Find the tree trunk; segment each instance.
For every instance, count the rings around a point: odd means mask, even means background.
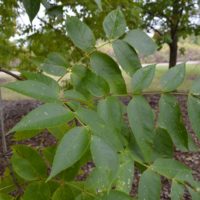
[[[169,68],[174,67],[176,65],[177,61],[178,45],[178,30],[180,18],[177,18],[177,14],[179,13],[180,7],[179,2],[180,4],[180,0],[174,0],[173,3],[172,19],[176,19],[175,20],[171,20],[170,18],[170,29],[171,27],[170,35],[172,40],[170,44],[169,45],[170,52],[169,59]],[[180,15],[182,14],[182,11],[180,11]],[[180,17],[182,16],[178,16]]]
[[[175,34],[172,38],[172,41],[169,45],[170,54],[169,55],[169,68],[174,67],[176,65],[177,61],[178,45],[178,39],[176,35]]]

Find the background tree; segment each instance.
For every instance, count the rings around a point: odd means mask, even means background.
[[[177,59],[178,45],[178,41],[180,37],[186,38],[188,35],[195,34],[197,35],[200,31],[200,19],[199,4],[199,0],[158,0],[154,1],[150,0],[147,0],[142,2],[143,18],[143,27],[149,30],[153,30],[155,33],[155,38],[160,45],[167,43],[169,46],[170,51],[169,60],[169,67],[172,67],[176,65]]]
[[[135,1],[135,4],[132,0],[128,0],[122,1],[118,0],[113,2],[109,0],[110,1],[103,1],[98,4],[94,1],[80,0],[72,0],[68,1],[64,0],[59,1],[57,0],[53,3],[49,3],[50,1],[43,0],[42,4],[45,8],[46,15],[43,19],[39,18],[41,25],[38,29],[33,31],[31,26],[26,28],[29,32],[28,40],[31,47],[32,52],[37,56],[41,57],[46,57],[49,52],[58,51],[66,55],[66,51],[70,55],[69,59],[74,60],[79,60],[81,56],[81,52],[74,51],[74,45],[69,39],[66,33],[67,32],[65,23],[66,21],[66,16],[68,13],[73,14],[88,24],[94,31],[95,37],[99,39],[106,39],[103,33],[103,28],[102,24],[103,20],[108,13],[112,10],[120,7],[125,15],[129,29],[138,27],[139,24],[141,24],[139,15],[141,11],[141,9]],[[22,3],[21,5],[22,9],[23,7]]]
[[[9,39],[10,37],[14,35],[15,31],[16,21],[16,17],[15,8],[16,4],[14,0],[12,1],[0,1],[0,68],[4,67],[9,65],[10,60],[16,52],[16,50],[15,45],[10,42]]]
[[[16,42],[12,40],[14,38],[16,34],[20,34],[24,29],[24,32],[22,33],[26,33],[24,24],[23,26],[17,23],[17,19],[19,18],[20,14],[20,7],[19,3],[15,0],[0,0],[0,71],[8,72],[5,69],[9,70],[16,66],[20,65],[21,68],[24,68],[28,66],[30,70],[32,69],[32,65],[29,59],[30,56],[29,47],[28,45],[24,45],[25,41],[25,38],[19,39],[16,44]]]
[[[114,1],[108,0],[104,1],[100,1],[92,0],[94,1],[80,0],[61,0],[63,7],[64,5],[64,10],[70,10],[74,12],[76,16],[84,20],[90,27],[94,28],[96,37],[99,38],[104,38],[102,23],[105,17],[110,11],[111,10],[118,8],[120,8],[124,14],[127,22],[127,24],[130,29],[135,28],[141,23],[139,13],[140,15],[141,9],[137,1],[129,0],[122,0],[124,1],[118,0]],[[57,2],[61,2],[59,1],[57,0]]]
[[[189,35],[195,34],[196,36],[200,31],[200,23],[199,0],[159,0],[155,1],[149,0],[142,0],[138,1],[126,0],[122,1],[118,0],[114,2],[110,0],[104,1],[91,1],[89,2],[85,0],[68,0],[55,1],[52,5],[45,0],[42,0],[44,6],[45,6],[48,17],[42,20],[43,25],[42,30],[47,33],[50,28],[57,29],[59,23],[60,27],[59,30],[61,35],[65,36],[66,30],[65,23],[62,22],[66,20],[66,13],[72,12],[81,19],[86,22],[89,26],[93,28],[96,37],[104,39],[103,32],[101,24],[104,18],[109,12],[109,11],[120,7],[125,15],[127,21],[127,25],[129,29],[140,27],[148,31],[153,30],[155,39],[161,48],[164,43],[167,43],[170,51],[169,56],[169,66],[171,67],[176,65],[178,48],[178,42],[181,37],[185,38]],[[72,45],[69,40],[68,44],[69,48]],[[78,58],[77,53],[73,58]],[[56,37],[57,40],[63,37]]]
[[[40,26],[36,28],[30,25],[23,25],[16,27],[16,18],[25,11],[23,2],[19,0],[18,1],[10,0],[5,2],[2,0],[0,4],[1,8],[5,10],[1,12],[2,19],[11,21],[5,26],[1,26],[11,29],[9,34],[7,34],[7,30],[1,29],[1,34],[6,35],[6,39],[2,37],[1,45],[3,52],[0,54],[4,56],[4,66],[8,66],[7,62],[19,56],[21,61],[20,68],[23,69],[27,66],[32,69],[36,67],[30,62],[29,58],[36,57],[43,60],[49,52],[56,52],[58,51],[65,55],[70,54],[70,61],[79,60],[81,56],[81,52],[74,51],[74,46],[67,36],[66,32],[67,32],[65,23],[67,16],[67,14],[72,13],[87,23],[94,31],[96,38],[106,39],[103,33],[102,21],[109,11],[120,7],[124,14],[127,21],[127,27],[131,29],[139,27],[145,29],[154,31],[154,37],[160,46],[165,43],[169,44],[170,54],[169,65],[172,66],[176,65],[178,46],[178,41],[180,37],[186,37],[191,34],[198,34],[199,31],[198,16],[199,18],[198,7],[199,9],[198,0],[162,0],[153,1],[145,0],[118,0],[114,1],[108,0],[104,1],[98,0],[89,1],[85,0],[58,0],[50,1],[48,0],[34,1],[35,4],[39,3],[32,12],[32,16],[36,15],[39,9],[44,5],[46,14],[44,18],[39,18],[40,22]],[[18,48],[15,44],[10,43],[9,38],[17,33],[27,36],[17,41]],[[3,54],[10,55],[6,62],[6,56]],[[9,44],[4,44],[6,40]],[[10,8],[5,9],[6,6]]]

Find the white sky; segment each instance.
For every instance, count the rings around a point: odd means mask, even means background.
[[[41,3],[40,9],[37,15],[33,21],[32,24],[37,30],[40,26],[41,21],[37,18],[39,17],[40,18],[44,18],[45,16],[45,9],[43,5]],[[30,25],[30,22],[27,14],[25,13],[23,14],[21,14],[17,19],[17,23],[20,25],[28,25],[26,26]],[[16,35],[13,37],[9,39],[12,41],[16,41],[18,39],[26,37],[26,35]],[[193,19],[195,23],[200,23],[200,19],[199,18],[197,19]],[[74,15],[74,13],[72,11],[68,10],[68,14],[70,15]],[[151,36],[152,36],[152,33],[147,33]]]
[[[40,26],[39,23],[40,25],[40,19],[39,21],[38,17],[40,18],[44,18],[45,14],[45,9],[43,5],[42,6],[41,4],[40,9],[37,15],[33,21],[32,23],[34,27],[35,26],[37,28],[41,27]],[[25,12],[24,14],[21,14],[17,19],[17,24],[22,25],[26,25],[26,26],[30,25],[30,21],[28,16]],[[23,38],[26,36],[24,35],[17,35],[19,34],[15,35],[15,36],[10,38],[10,41],[16,41],[18,39]]]
[[[40,22],[38,18],[39,16],[39,18],[43,18],[45,15],[45,9],[43,5],[41,3],[40,9],[37,15],[33,21],[33,23],[32,21],[33,26],[39,27],[39,22]],[[26,25],[29,25],[30,23],[29,19],[27,14],[25,14],[21,16],[21,20],[20,17],[18,20],[20,21],[18,22]]]
[[[36,28],[36,29],[40,28],[40,25],[41,21],[37,18],[41,18],[41,19],[45,17],[45,8],[41,3],[40,8],[40,9],[37,15],[32,22],[32,26]],[[26,25],[26,26],[30,25],[30,21],[28,16],[25,11],[23,15],[22,13],[17,19],[17,24],[20,25]],[[14,41],[13,42],[21,38],[27,37],[25,36],[27,35],[22,35],[16,34],[15,36],[10,38],[10,41]],[[75,15],[70,9],[68,11],[67,9],[67,14],[72,16]]]

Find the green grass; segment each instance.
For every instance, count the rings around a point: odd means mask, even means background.
[[[178,89],[178,90],[183,91],[188,91],[190,88],[192,83],[195,79],[200,78],[200,65],[187,65],[186,68],[186,76],[184,81]],[[167,72],[168,68],[168,66],[161,66],[157,65],[156,70],[155,76],[153,81],[149,88],[148,87],[147,91],[160,91],[161,89],[160,84],[160,80],[163,75]],[[2,88],[2,93],[3,99],[8,100],[19,100],[32,99],[30,98],[25,96],[4,88]],[[131,92],[131,78],[124,74],[124,77],[126,81],[127,87],[129,92]],[[8,82],[14,81],[14,79],[7,76],[2,77]]]

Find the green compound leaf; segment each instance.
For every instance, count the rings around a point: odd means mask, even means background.
[[[0,200],[14,200],[12,196],[2,193],[0,193]]]
[[[83,156],[87,149],[90,141],[88,129],[87,131],[85,128],[80,127],[76,127],[72,129],[67,133],[65,135],[60,142],[57,148],[54,159],[50,175],[48,179],[46,180],[49,180],[58,174],[62,171],[70,167],[74,164]]]
[[[166,130],[161,128],[157,128],[156,130],[156,134],[153,141],[153,152],[152,157],[153,155],[153,160],[157,159],[158,158],[172,158],[173,156],[174,147],[173,144],[172,140],[170,136]]]
[[[68,90],[64,91],[64,96],[63,94],[64,98],[71,100],[74,100],[86,102],[87,100],[87,98],[81,93],[73,89],[74,90]]]
[[[121,131],[123,124],[123,106],[122,104],[117,97],[116,97],[110,96],[112,97],[107,97],[106,99],[100,100],[97,106],[97,110],[98,114],[108,126],[113,127],[113,129],[114,129],[119,132]]]
[[[74,199],[75,196],[74,195],[72,191],[68,186],[64,185],[62,186],[60,186],[54,193],[52,197],[52,200],[62,200],[67,199],[65,200],[70,199]]]
[[[22,74],[24,76],[29,80],[37,81],[45,84],[52,88],[54,90],[60,91],[59,90],[59,86],[57,82],[53,79],[48,76],[44,75],[45,74],[35,72],[23,71]]]
[[[97,5],[100,11],[102,11],[102,1],[100,0],[94,0],[94,1]]]
[[[60,178],[64,181],[70,182],[68,181],[76,181],[77,175],[79,175],[80,172],[82,172],[82,167],[86,165],[88,161],[91,161],[91,154],[89,150],[89,147],[83,155],[82,155],[81,159],[66,170],[65,170],[59,174],[59,178]]]
[[[63,17],[63,7],[65,6],[61,5],[56,5],[52,4],[52,6],[49,2],[50,5],[46,7],[46,14],[50,17],[48,18],[53,18],[57,17],[58,19],[62,19]],[[48,2],[42,1],[43,5],[46,3],[48,4]]]
[[[153,168],[153,170],[161,175],[171,179],[176,178],[176,180],[178,180],[183,181],[182,177],[177,176],[180,174],[191,174],[192,170],[187,167],[181,163],[173,159],[169,159],[159,158],[153,163],[151,167]]]
[[[111,191],[110,193],[99,199],[100,200],[132,200],[132,198],[128,195],[122,192],[118,191]]]
[[[110,39],[117,38],[121,36],[125,33],[126,27],[126,21],[123,14],[120,9],[115,9],[117,10],[112,11],[108,14],[104,20],[103,25],[103,27],[107,37]]]
[[[107,82],[100,76],[98,76],[92,72],[88,70],[87,69],[87,73],[86,77],[84,77],[83,83],[86,88],[93,96],[100,97],[108,94],[110,89],[109,90],[109,86]]]
[[[146,33],[141,30],[137,29],[133,30],[132,30],[127,33],[124,40],[131,46],[139,52],[137,53],[147,56],[153,54],[156,50],[157,49],[157,45],[155,43]]]
[[[3,194],[8,194],[16,189],[15,185],[13,185],[13,180],[11,174],[10,176],[10,172],[8,168],[6,169],[5,170],[3,176],[0,177],[0,187],[1,189],[0,194],[2,194],[4,196]],[[16,176],[18,175],[15,172]]]
[[[105,79],[102,77],[97,75],[90,70],[85,68],[84,66],[75,66],[72,68],[71,81],[72,85],[74,86],[76,90],[80,92],[85,96],[86,96],[89,94],[94,95],[92,96],[100,97],[109,94],[110,88],[109,90],[109,86]]]
[[[188,96],[188,100],[187,104],[189,117],[192,127],[198,137],[200,138],[200,106],[199,107],[200,103],[200,79],[197,79],[192,85],[191,89],[190,90],[190,95]]]
[[[95,46],[96,41],[93,33],[89,27],[83,22],[81,21],[76,17],[69,17],[68,15],[66,26],[67,27],[67,31],[68,35],[73,42],[75,46],[76,46],[84,51],[88,51],[87,52],[92,50],[96,47]]]
[[[109,189],[110,191],[110,187],[113,181],[113,177],[110,177],[110,171],[107,171],[107,169],[101,168],[96,167],[90,174],[85,183],[85,187],[89,190],[95,192],[93,193],[100,192],[108,192]]]
[[[197,192],[192,189],[189,188],[189,191],[191,195],[192,199],[193,200],[199,200],[200,198],[200,192],[199,191]]]
[[[82,80],[83,80],[86,75],[87,71],[86,67],[83,65],[74,65],[71,70],[71,80],[70,80],[72,85],[78,90],[78,89],[81,85]]]
[[[58,104],[50,103],[42,105],[41,106],[32,111],[23,118],[10,132],[13,131],[26,131],[30,130],[30,131],[34,130],[38,130],[48,128],[52,128],[67,122],[71,121],[74,117],[73,113],[66,108]]]
[[[173,142],[176,146],[178,148],[181,150],[187,150],[188,146],[188,138],[187,131],[185,127],[183,122],[179,105],[175,97],[171,95],[169,95],[165,94],[167,95],[162,95],[160,99],[159,106],[160,111],[158,119],[158,123],[159,127],[166,129],[168,133],[169,133],[171,137]]]
[[[110,57],[106,54],[100,52],[96,52],[92,54],[91,57],[90,61],[92,69],[98,76],[100,76],[105,79],[108,83],[109,84],[111,93],[118,94],[122,94],[126,93],[126,87],[125,82],[123,78],[120,70],[119,67],[115,61]]]
[[[127,108],[129,122],[137,143],[146,161],[149,162],[151,158],[153,139],[155,134],[154,127],[154,115],[152,110],[150,106],[146,100],[141,96],[135,96],[130,102]]]
[[[91,174],[87,180],[86,185],[89,189],[96,191],[109,191],[118,171],[119,164],[119,160],[117,152],[116,152],[107,144],[100,138],[96,136],[93,136],[92,139],[90,148],[91,150],[92,157],[96,167]]]
[[[112,44],[113,48],[116,58],[120,65],[126,73],[130,75],[131,77],[140,67],[141,69],[141,64],[138,56],[134,49],[125,42],[122,40],[117,40]]]
[[[118,151],[122,150],[123,146],[123,144],[120,137],[119,136],[118,132],[113,129],[110,125],[105,123],[98,114],[98,113],[92,110],[83,108],[79,108],[76,113],[79,119],[89,127],[94,135],[99,137],[103,139],[109,145],[114,149],[115,149]]]
[[[60,124],[57,126],[48,128],[48,130],[58,141],[61,140],[64,135],[71,127],[69,124],[65,123],[64,124]]]
[[[84,80],[85,82],[85,77],[87,77],[87,72],[88,72],[87,68],[83,65],[74,65],[71,70],[70,82],[73,86],[74,89],[82,94],[86,97],[89,97],[90,95],[90,94],[86,88],[85,85]]]
[[[195,96],[199,97],[200,95],[200,79],[195,80],[192,84],[192,86],[190,90],[190,93]]]
[[[24,7],[28,15],[31,22],[33,21],[33,20],[36,16],[39,11],[40,7],[40,0],[33,0],[35,1],[31,0],[22,0]]]
[[[149,87],[154,77],[155,73],[155,65],[149,65],[151,66],[147,66],[140,69],[133,75],[131,85],[132,83],[132,87],[133,93],[141,93],[142,91],[143,90]]]
[[[117,152],[116,152],[107,144],[100,138],[96,136],[94,136],[92,137],[91,146],[91,151],[93,160],[97,168],[106,170],[110,178],[113,179],[116,175],[119,165],[119,160]]]
[[[120,154],[120,164],[119,169],[117,174],[117,178],[115,184],[116,190],[123,192],[127,194],[129,194],[131,190],[134,176],[134,161],[131,157],[131,152],[127,151],[125,151]]]
[[[46,84],[39,81],[31,80],[26,80],[24,81],[18,81],[6,84],[4,87],[22,94],[45,102],[54,102],[58,101],[59,95],[59,89],[54,87],[54,88]]]
[[[147,170],[141,175],[139,183],[138,200],[160,200],[161,187],[161,183],[160,176],[154,172],[150,170]]]
[[[39,132],[40,134],[42,130],[30,130],[26,131],[17,131],[14,135],[14,139],[17,141],[28,139],[34,137],[34,136],[39,134]]]
[[[183,185],[176,182],[177,181],[172,181],[171,192],[170,194],[171,200],[179,200],[183,198],[184,192],[185,189]]]
[[[193,96],[189,95],[187,104],[188,108],[188,111],[189,117],[192,127],[196,134],[199,139],[200,137],[200,99]]]
[[[185,76],[185,64],[180,64],[168,70],[168,72],[161,77],[161,81],[160,81],[162,88],[163,91],[165,92],[169,92],[174,90],[178,88],[177,87],[181,85],[181,84],[184,80]]]
[[[45,58],[44,62],[41,67],[42,70],[49,74],[57,76],[62,76],[67,73],[67,68],[69,65],[69,64],[64,57],[60,54],[56,52],[52,52],[54,53],[50,53],[46,59]]]
[[[44,200],[51,199],[51,194],[50,187],[47,183],[39,182],[35,182],[31,183],[27,186],[23,196],[22,199],[25,200]]]
[[[11,161],[14,171],[22,178],[29,181],[38,180],[42,177],[46,177],[47,175],[47,168],[44,161],[36,150],[33,149],[24,145],[18,145],[14,147],[14,151]]]

